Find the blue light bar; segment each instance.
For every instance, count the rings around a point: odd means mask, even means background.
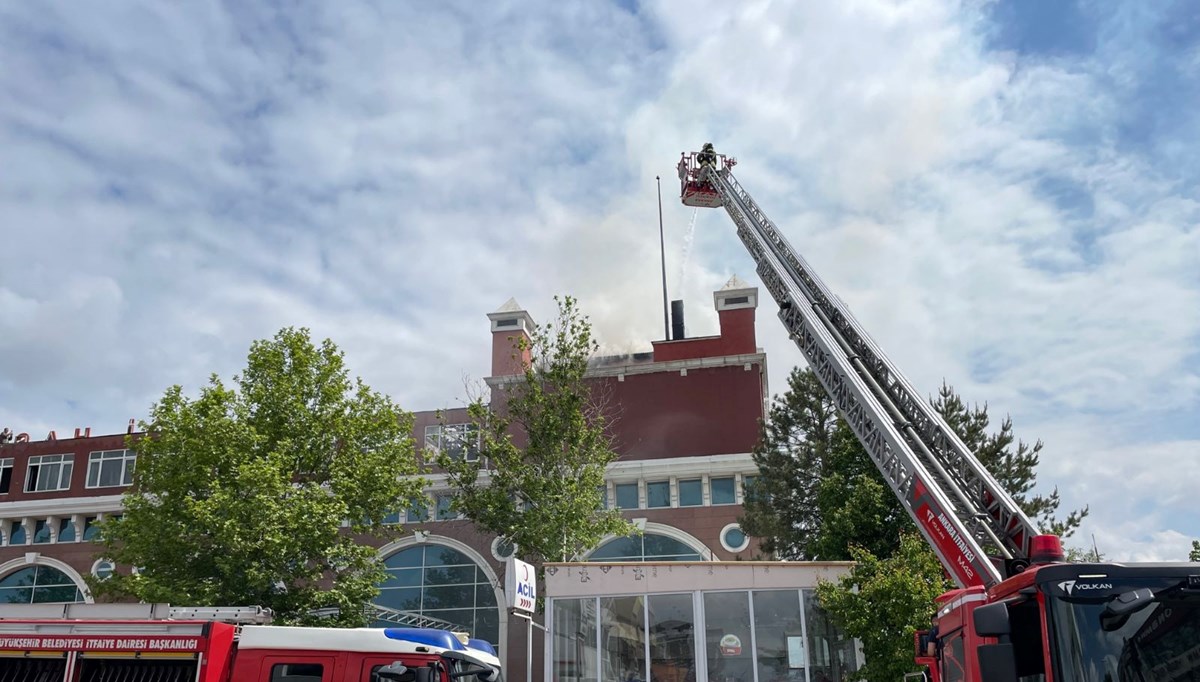
[[[486,652],[494,656],[498,656],[496,650],[491,643],[485,641],[487,640],[471,638],[468,642],[467,646],[474,649]]]
[[[384,628],[385,637],[390,639],[449,650],[465,651],[466,648],[453,633],[444,630],[421,628]]]

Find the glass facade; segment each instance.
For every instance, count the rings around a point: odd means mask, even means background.
[[[77,584],[63,572],[50,566],[37,565],[18,570],[0,579],[0,603],[17,604],[79,602],[85,601]]]
[[[858,668],[856,644],[836,629],[816,601],[815,589],[791,589],[785,590],[713,591],[551,600],[551,669],[554,682],[838,682],[849,679]]]
[[[452,547],[430,544],[402,549],[383,560],[388,577],[380,587],[381,591],[375,603],[388,608],[425,615],[453,623],[462,627],[473,637],[481,638],[493,644],[499,643],[499,610],[493,587],[483,570],[466,555]]]
[[[637,536],[615,538],[603,544],[591,553],[587,559],[591,562],[666,561],[701,561],[705,559],[696,550],[682,542],[667,536],[647,532]]]

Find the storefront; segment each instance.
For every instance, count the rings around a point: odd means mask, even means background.
[[[815,590],[819,580],[832,580],[850,570],[848,563],[751,562],[680,562],[676,563],[552,564],[546,569],[547,623],[546,682],[840,682],[861,665],[861,649],[835,628],[817,602]]]

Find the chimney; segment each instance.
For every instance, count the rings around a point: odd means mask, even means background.
[[[531,358],[529,350],[520,351],[517,346],[521,340],[528,342],[534,326],[531,316],[516,302],[515,298],[511,298],[495,312],[488,314],[492,332],[492,360],[491,373],[493,377],[518,375],[523,373]]]
[[[735,275],[719,290],[714,292],[714,303],[719,316],[721,335],[727,345],[727,352],[734,354],[752,354],[757,352],[754,322],[758,299],[758,289],[749,285]]]
[[[684,309],[682,300],[672,300],[670,305],[671,309],[671,340],[681,340],[685,338],[685,332]]]

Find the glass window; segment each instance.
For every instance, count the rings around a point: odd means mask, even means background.
[[[5,494],[9,492],[11,482],[14,458],[0,458],[0,494]]]
[[[754,682],[753,655],[751,647],[749,596],[745,591],[734,592],[712,592],[703,594],[704,612],[706,624],[705,647],[708,669],[708,679],[713,682]]]
[[[834,626],[828,614],[820,607],[815,589],[804,589],[802,593],[807,640],[807,647],[811,679],[818,680],[823,674],[827,679],[838,680],[850,679],[859,667],[854,640],[847,637]]]
[[[804,682],[806,661],[804,655],[797,658],[789,655],[790,648],[803,649],[803,634],[801,620],[801,608],[799,590],[757,591],[753,593],[754,617],[757,657],[758,680],[789,680],[795,682]]]
[[[671,507],[671,494],[669,481],[656,481],[654,482],[647,482],[646,486],[647,490],[647,507],[652,508]]]
[[[57,542],[73,542],[76,536],[74,523],[69,519],[61,519],[59,523],[58,535]]]
[[[64,490],[69,489],[73,466],[73,455],[46,455],[30,457],[25,486],[26,492],[38,492]]]
[[[271,682],[320,682],[323,678],[323,668],[322,664],[304,663],[288,663],[273,665],[271,673]]]
[[[609,505],[608,502],[608,496],[607,485],[603,485],[599,487],[600,496],[600,500],[599,509],[602,510],[607,509]]]
[[[553,604],[553,638],[552,653],[553,679],[557,682],[595,682],[598,676],[598,657],[596,647],[596,601],[592,599],[554,599]]]
[[[472,423],[462,423],[458,424],[432,425],[425,427],[425,448],[429,454],[427,458],[431,459],[438,454],[443,453],[456,460],[464,458],[468,461],[477,461],[479,457],[480,436],[478,426]]]
[[[89,462],[88,475],[86,484],[88,488],[125,486],[132,484],[136,455],[131,449],[93,452],[89,454]]]
[[[33,540],[33,544],[43,544],[51,542],[51,531],[50,527],[45,520],[39,520],[36,522]]]
[[[100,560],[95,565],[92,572],[95,577],[102,580],[106,579],[115,573],[115,566],[111,561],[105,560]]]
[[[453,494],[440,494],[435,496],[436,521],[452,520],[459,517],[453,508]]]
[[[688,682],[696,680],[695,635],[695,621],[691,594],[651,595],[648,601],[648,636],[650,644],[650,679],[656,682]]]
[[[735,477],[710,478],[711,500],[711,505],[733,504],[736,502],[735,487]]]
[[[83,538],[86,541],[98,539],[99,534],[98,517],[87,517],[85,520],[85,524]]]
[[[74,581],[63,572],[48,566],[37,565],[20,569],[0,579],[0,603],[67,603],[84,601],[82,594]]]
[[[412,501],[406,511],[406,515],[405,519],[406,523],[422,523],[429,519],[429,508],[428,499],[421,497]]]
[[[703,500],[702,479],[678,480],[679,507],[703,506]]]
[[[639,596],[600,598],[601,671],[599,679],[603,682],[643,682],[648,679],[645,655],[645,618],[643,597]]]
[[[9,530],[9,546],[23,545],[26,544],[26,539],[27,537],[23,523],[20,521],[14,521],[10,523]]]
[[[754,487],[759,477],[756,475],[745,475],[742,477],[743,485],[743,502],[751,498],[751,496],[755,494]]]
[[[494,644],[498,643],[499,615],[495,592],[485,573],[466,555],[454,548],[442,545],[428,544],[403,549],[385,558],[384,563],[388,576],[380,587],[380,594],[374,603],[388,609],[441,619],[466,630],[470,635]],[[380,622],[375,626],[390,627],[396,623]]]
[[[647,532],[639,536],[615,538],[601,545],[589,555],[588,562],[660,561],[702,561],[703,557],[691,547],[680,541],[667,536]]]
[[[721,540],[724,548],[732,552],[738,552],[746,549],[749,543],[749,538],[739,526],[735,525],[731,525],[723,530]]]
[[[616,502],[617,507],[621,509],[637,509],[640,507],[638,485],[637,483],[621,483],[614,486]]]

